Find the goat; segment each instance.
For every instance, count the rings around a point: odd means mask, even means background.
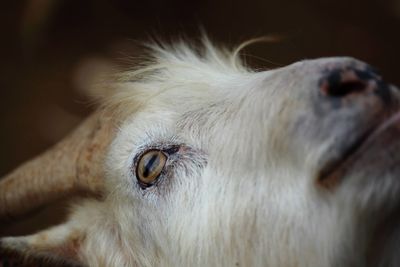
[[[51,262],[80,266],[264,266],[275,267],[400,266],[398,216],[400,200],[400,90],[386,82],[366,63],[347,57],[325,58],[301,61],[285,67],[266,71],[253,71],[240,61],[237,51],[218,48],[206,39],[199,49],[182,42],[171,45],[153,45],[147,61],[136,69],[124,72],[106,83],[99,98],[100,106],[80,127],[53,148],[19,167],[0,181],[0,216],[3,220],[15,218],[57,199],[81,192],[89,193],[89,197],[82,199],[73,205],[68,220],[62,224],[29,236],[1,238],[1,251],[16,253],[30,259],[45,259]]]

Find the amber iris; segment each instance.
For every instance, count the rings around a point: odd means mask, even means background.
[[[138,162],[136,174],[137,178],[140,182],[144,184],[149,185],[153,184],[158,178],[163,170],[167,160],[167,156],[163,152],[159,150],[151,150],[144,153],[140,158]]]

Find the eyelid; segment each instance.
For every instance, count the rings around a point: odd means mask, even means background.
[[[179,145],[173,145],[175,146],[171,146],[170,148],[162,150],[162,152],[167,154],[170,155],[174,154],[178,152],[181,146]]]
[[[136,163],[141,156],[145,153],[151,150],[159,150],[168,155],[176,154],[183,145],[181,144],[170,144],[168,145],[164,144],[162,145],[149,145],[143,146],[138,148],[138,152],[136,154],[133,159],[133,162]]]

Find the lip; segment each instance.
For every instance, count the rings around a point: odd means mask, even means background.
[[[394,208],[393,211],[386,215],[383,215],[383,219],[375,225],[372,229],[372,234],[367,245],[367,251],[366,251],[368,266],[379,266],[380,260],[385,257],[385,252],[389,252],[394,249],[392,248],[394,239],[393,238],[400,223],[400,206]]]
[[[364,153],[368,153],[368,149],[371,145],[374,142],[378,139],[382,138],[385,132],[390,131],[391,128],[396,127],[400,128],[400,110],[396,110],[398,111],[393,112],[376,127],[367,130],[347,149],[344,152],[340,158],[333,160],[327,163],[320,171],[318,177],[318,183],[326,188],[332,188],[338,184],[343,176],[344,172],[353,165],[354,162]]]

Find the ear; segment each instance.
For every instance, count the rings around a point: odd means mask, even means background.
[[[59,266],[82,266],[81,261],[80,252],[85,238],[85,234],[79,226],[75,223],[69,222],[68,223],[43,231],[33,235],[18,237],[9,237],[0,239],[0,267],[5,266],[55,266],[56,263]],[[49,265],[43,265],[47,263]]]

